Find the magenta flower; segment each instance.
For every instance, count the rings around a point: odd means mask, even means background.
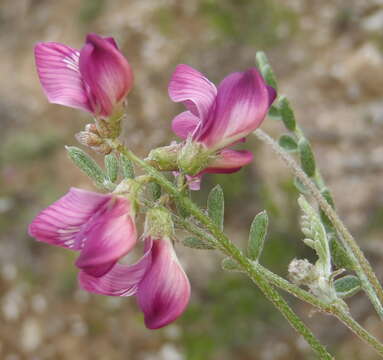
[[[40,42],[35,47],[35,58],[38,74],[45,94],[50,102],[76,108],[82,109],[100,117],[108,117],[112,115],[131,89],[133,81],[133,76],[130,65],[118,48],[113,38],[104,38],[95,34],[87,34],[86,42],[80,51],[59,43],[51,42]]]
[[[50,206],[38,214],[29,227],[29,234],[40,241],[80,252],[75,265],[86,273],[96,277],[102,276],[115,266],[118,260],[130,251],[136,243],[137,234],[131,202],[125,197],[108,194],[104,195],[75,188],[71,188],[69,192]]]
[[[190,283],[178,260],[169,237],[165,236],[158,238],[147,236],[145,242],[145,252],[143,256],[136,264],[130,265],[119,264],[118,261],[132,249],[136,243],[137,234],[131,202],[125,197],[110,194],[104,195],[75,188],[71,188],[69,192],[53,204],[38,214],[29,227],[29,234],[40,241],[80,252],[75,265],[80,269],[79,278],[80,286],[89,292],[112,296],[124,296],[137,295],[138,303],[144,314],[146,326],[151,329],[163,327],[178,318],[186,308],[190,297]]]
[[[238,170],[253,160],[253,154],[247,151],[237,151],[226,148],[243,140],[250,133],[259,127],[276,95],[275,90],[266,84],[259,72],[254,67],[244,72],[238,72],[228,75],[220,84],[218,88],[199,72],[188,65],[178,65],[169,84],[169,97],[176,102],[182,102],[189,110],[180,114],[173,119],[172,128],[175,133],[183,139],[190,138],[194,142],[202,144],[210,154],[214,154],[214,158],[209,162],[207,167],[199,175],[203,173],[230,173]]]
[[[90,275],[84,271],[80,272],[80,283],[83,289],[94,293],[112,296],[125,296],[136,295],[138,300],[138,304],[144,314],[145,322],[146,326],[151,329],[156,329],[165,326],[174,321],[183,313],[189,301],[190,295],[190,283],[177,258],[171,240],[165,236],[161,238],[146,237],[145,242],[145,253],[141,259],[134,265],[126,265],[118,264],[102,277],[95,277]]]

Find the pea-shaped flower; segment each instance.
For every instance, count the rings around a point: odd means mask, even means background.
[[[188,110],[180,114],[173,119],[172,128],[175,133],[183,139],[188,139],[180,160],[181,168],[191,175],[201,174],[206,172],[221,173],[228,173],[236,171],[253,160],[253,155],[247,151],[236,151],[228,148],[238,142],[243,141],[245,137],[260,126],[276,96],[275,90],[266,84],[263,78],[255,67],[243,72],[236,72],[229,75],[217,87],[198,71],[187,65],[182,64],[177,66],[169,85],[169,97],[176,102],[182,102]],[[198,162],[202,162],[202,168]],[[193,161],[197,162],[194,167]]]
[[[133,82],[133,76],[131,68],[127,60],[120,51],[113,38],[104,38],[96,34],[88,34],[84,45],[81,50],[77,50],[63,44],[52,42],[40,42],[35,47],[35,58],[38,74],[45,94],[50,102],[76,108],[82,109],[91,113],[98,117],[108,118],[119,108],[132,86]]]
[[[29,234],[40,241],[80,252],[75,265],[86,273],[97,277],[102,276],[115,266],[119,259],[129,252],[137,242],[137,233],[134,218],[134,211],[130,200],[122,196],[110,194],[100,194],[75,188],[71,188],[67,194],[38,214],[29,227]]]
[[[80,283],[83,289],[94,293],[112,296],[127,296],[136,295],[139,307],[143,311],[146,326],[151,329],[156,329],[165,326],[174,321],[183,313],[187,306],[190,298],[190,283],[176,255],[170,236],[172,229],[171,219],[167,211],[159,208],[153,208],[147,212],[147,218],[152,219],[153,227],[148,220],[145,232],[145,252],[141,259],[133,265],[117,264],[107,273],[101,277],[95,277],[84,271],[80,273]]]

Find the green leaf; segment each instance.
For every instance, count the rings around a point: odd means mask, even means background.
[[[114,183],[117,180],[119,167],[118,161],[114,154],[110,153],[112,154],[109,154],[104,157],[104,161],[105,165],[106,173],[110,181]]]
[[[224,258],[222,262],[222,267],[224,270],[233,271],[242,271],[242,270],[238,264],[237,262],[230,258]]]
[[[294,180],[294,185],[298,191],[302,194],[309,194],[309,192],[305,186],[301,181],[299,178],[295,177]]]
[[[109,180],[97,163],[86,153],[82,149],[72,146],[66,146],[66,149],[70,158],[74,163],[77,166],[89,177],[92,179],[96,186],[102,189],[106,189],[111,190],[111,185]]]
[[[290,131],[294,131],[296,128],[296,122],[294,113],[291,107],[289,102],[285,96],[281,96],[279,99],[279,107],[282,120],[286,128]]]
[[[259,69],[260,69],[264,66],[269,64],[269,63],[268,59],[266,55],[263,51],[259,51],[257,52],[256,53],[256,63]]]
[[[346,251],[336,238],[333,236],[330,240],[329,244],[333,262],[339,268],[344,268],[348,270],[353,270],[354,266],[352,261]]]
[[[208,197],[207,204],[208,214],[209,216],[212,220],[221,230],[223,229],[224,215],[224,194],[221,186],[220,185],[216,185],[211,191]]]
[[[336,291],[338,296],[342,298],[350,297],[354,295],[360,290],[361,290],[361,282],[359,278],[355,276],[351,275],[347,275],[334,281],[334,287]]]
[[[125,155],[121,154],[120,157],[120,161],[123,174],[124,178],[127,178],[132,179],[135,177],[133,164],[132,163]]]
[[[263,211],[257,214],[252,223],[250,229],[248,247],[248,253],[249,257],[253,260],[258,260],[262,252],[268,228],[268,216],[266,211]]]
[[[270,86],[277,90],[277,83],[276,78],[268,59],[266,55],[263,51],[260,51],[256,53],[256,62],[257,66],[265,80],[266,83]]]
[[[276,77],[270,65],[269,64],[265,64],[260,70],[264,78],[266,83],[270,86],[276,90],[277,90],[277,82]]]
[[[298,145],[295,139],[291,136],[287,134],[285,134],[280,137],[278,142],[281,147],[285,150],[289,152],[296,152],[298,148]]]
[[[281,120],[281,116],[279,108],[274,105],[272,105],[269,109],[268,116],[276,120]]]
[[[208,250],[215,249],[215,247],[200,239],[196,237],[186,237],[182,242],[184,246],[197,249]]]
[[[330,192],[329,189],[325,188],[321,190],[322,197],[323,196],[332,208],[333,207],[335,206],[334,201]],[[321,208],[320,210],[320,214],[322,221],[326,226],[327,228],[332,229],[333,229],[333,225],[331,221],[327,216]]]
[[[306,174],[310,177],[313,177],[315,174],[316,167],[314,155],[312,151],[310,143],[304,138],[301,138],[298,143],[298,147],[300,158],[302,168]]]

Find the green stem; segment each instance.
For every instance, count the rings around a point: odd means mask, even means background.
[[[294,174],[310,192],[313,198],[317,201],[319,205],[335,227],[343,244],[354,263],[356,272],[360,278],[364,289],[369,297],[379,316],[383,319],[383,308],[381,304],[383,303],[383,290],[371,266],[351,234],[347,229],[335,211],[322,195],[316,186],[300,167],[292,157],[287,153],[266,133],[258,128],[254,133],[259,139],[269,145],[272,149],[286,164],[293,172]]]
[[[287,303],[281,296],[265,279],[260,272],[252,264],[229,240],[201,209],[188,198],[179,193],[178,189],[168,180],[164,176],[117,141],[113,141],[112,144],[115,149],[126,156],[132,161],[139,165],[150,175],[172,196],[177,200],[199,221],[208,229],[220,244],[221,249],[229,256],[236,261],[242,266],[265,295],[283,315],[297,332],[302,335],[317,354],[320,359],[334,359],[320,343],[313,334],[292,310]]]
[[[336,317],[364,342],[372,346],[376,350],[379,355],[383,356],[383,345],[378,340],[362,327],[341,307],[331,303],[327,303],[319,299],[307,291],[301,288],[272,272],[258,263],[253,261],[252,265],[269,283],[289,293],[299,299],[308,303],[324,312],[334,315]],[[197,235],[209,244],[220,246],[211,235],[205,232],[191,222],[176,216],[176,221],[188,231]],[[242,269],[250,276],[246,268]]]

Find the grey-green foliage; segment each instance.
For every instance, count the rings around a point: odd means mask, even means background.
[[[354,295],[359,291],[361,290],[361,283],[358,277],[351,275],[347,275],[334,281],[334,286],[338,296],[342,298],[350,297]]]
[[[263,211],[257,214],[252,223],[250,228],[248,246],[248,256],[253,260],[258,260],[262,252],[268,228],[268,216],[266,211]]]
[[[113,187],[106,175],[96,162],[86,153],[82,149],[72,146],[67,146],[66,149],[70,158],[74,163],[78,167],[89,177],[92,179],[96,186],[102,189],[106,189],[110,190]]]
[[[285,96],[281,96],[278,102],[280,114],[283,122],[287,130],[291,131],[295,131],[296,127],[296,122],[294,113],[291,107],[289,102]]]
[[[209,244],[205,241],[196,237],[192,236],[188,237],[187,237],[182,241],[183,245],[188,247],[197,249],[206,250],[214,249],[215,248],[213,245]]]
[[[296,141],[292,136],[287,134],[283,134],[279,139],[278,143],[283,149],[289,152],[296,152],[298,148],[298,145]]]
[[[280,111],[278,107],[274,105],[272,105],[269,109],[268,116],[273,119],[277,120],[281,120],[281,116]]]
[[[307,139],[303,138],[301,138],[298,143],[298,147],[300,158],[302,168],[306,174],[310,177],[312,177],[315,175],[316,165],[314,155],[310,144]]]
[[[122,171],[124,178],[127,178],[132,179],[135,177],[133,164],[132,163],[124,154],[121,154],[120,157],[120,162]]]
[[[232,259],[228,257],[228,258],[223,259],[222,263],[222,267],[224,270],[233,271],[241,271],[241,269],[237,262]]]
[[[210,192],[208,197],[207,204],[208,214],[209,216],[217,226],[221,229],[223,229],[224,217],[224,194],[221,186],[220,185],[216,185]]]
[[[318,256],[318,260],[317,265],[320,266],[322,273],[328,276],[332,275],[331,274],[331,256],[329,244],[325,228],[324,227],[318,214],[307,201],[303,196],[299,196],[298,202],[303,212],[301,226],[303,232],[307,238],[304,240],[305,244],[309,246],[315,250]]]
[[[104,160],[106,173],[109,179],[112,183],[116,182],[118,175],[119,166],[118,161],[116,157],[112,152],[104,157]]]
[[[331,249],[332,259],[335,265],[339,268],[344,268],[349,270],[353,270],[354,268],[353,262],[350,258],[350,257],[344,248],[339,242],[334,235],[330,240],[329,244]]]
[[[276,77],[265,53],[261,51],[260,51],[256,53],[256,62],[260,72],[268,85],[272,87],[276,90],[277,90],[277,82]]]
[[[307,188],[305,186],[301,181],[299,178],[295,177],[294,180],[294,185],[297,190],[302,194],[309,194],[309,192]]]
[[[329,204],[330,206],[334,208],[335,205],[331,193],[328,188],[324,188],[320,190],[323,197],[324,197]],[[327,216],[321,208],[320,210],[320,214],[322,221],[327,227],[327,228],[332,229],[333,227],[333,225],[331,221]]]

